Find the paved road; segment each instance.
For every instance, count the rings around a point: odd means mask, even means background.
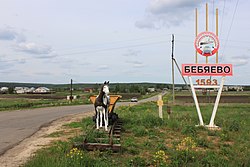
[[[38,131],[42,126],[46,126],[51,122],[55,120],[71,114],[78,114],[84,112],[90,111],[94,111],[93,104],[89,105],[68,106],[58,107],[53,107],[33,109],[21,110],[16,111],[0,112],[0,156],[6,151],[16,145],[23,140]],[[154,101],[158,98],[156,97],[151,97],[151,98],[143,100],[139,102]],[[117,103],[116,107],[117,106],[126,105],[130,105],[130,102],[124,102],[122,103]]]

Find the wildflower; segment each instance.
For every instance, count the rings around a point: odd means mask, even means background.
[[[160,151],[157,151],[153,157],[153,162],[155,166],[157,166],[161,165],[166,164],[168,157],[163,150],[158,150]]]
[[[177,151],[186,150],[184,151],[189,151],[190,149],[194,149],[196,146],[197,145],[194,140],[190,137],[188,137],[184,138],[181,142],[181,143],[178,144],[176,148]]]

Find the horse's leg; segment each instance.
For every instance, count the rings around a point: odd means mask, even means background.
[[[102,123],[103,117],[103,106],[100,110],[100,127],[104,126],[103,125],[103,121]]]
[[[100,111],[99,107],[96,107],[96,129],[99,129],[99,119]]]
[[[106,111],[108,111],[106,107],[104,110],[104,117],[105,127],[105,131],[108,131],[108,127],[107,129],[108,125],[108,112]]]

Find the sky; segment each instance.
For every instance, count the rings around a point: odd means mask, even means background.
[[[198,8],[198,32],[205,32],[205,4],[208,3],[209,13],[209,31],[215,32],[215,9],[219,8],[219,38],[220,42],[219,55],[219,63],[228,63],[233,64],[233,77],[226,77],[226,84],[250,85],[250,76],[249,57],[250,45],[250,24],[249,20],[250,14],[250,1],[236,0],[222,0],[218,1],[210,0],[109,0],[102,1],[98,0],[27,0],[23,1],[17,0],[0,0],[0,82],[55,83],[69,83],[72,78],[74,83],[98,83],[108,80],[112,83],[121,82],[139,82],[172,83],[171,52],[171,39],[173,33],[175,38],[174,51],[174,56],[179,66],[190,63],[195,63],[195,50],[194,46],[195,34],[195,8]],[[180,74],[175,66],[175,83],[184,83]],[[205,63],[205,56],[198,55],[198,63]],[[215,56],[211,56],[208,61],[215,64]],[[215,79],[220,80],[220,76]]]

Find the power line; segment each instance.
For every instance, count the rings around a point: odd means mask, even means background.
[[[226,39],[223,50],[222,51],[222,57],[224,54],[224,52],[226,48],[229,37],[233,23],[234,19],[237,9],[239,1],[240,0],[237,0],[234,11],[231,23],[229,29]]]
[[[160,42],[144,43],[145,44],[130,45],[118,47],[108,48],[93,50],[83,51],[71,53],[65,54],[60,54],[60,56],[65,56],[72,55],[83,54],[92,53],[101,52],[113,50],[123,49],[135,47],[138,47],[150,45],[155,45],[160,44],[167,43],[170,41],[158,41]]]
[[[221,37],[223,24],[224,19],[224,15],[225,9],[226,0],[224,0],[224,2],[222,14],[221,25],[220,32],[219,33]]]
[[[111,44],[117,44],[126,42],[137,41],[148,39],[152,39],[156,38],[159,39],[159,37],[163,37],[167,35],[171,35],[169,34],[161,34],[163,35],[152,36],[146,37],[136,38],[124,40],[113,41],[109,42],[102,43],[92,44],[81,45],[74,47],[69,48],[62,51],[74,50],[75,49],[81,49],[87,47],[92,47],[99,46],[97,47],[104,46]]]

